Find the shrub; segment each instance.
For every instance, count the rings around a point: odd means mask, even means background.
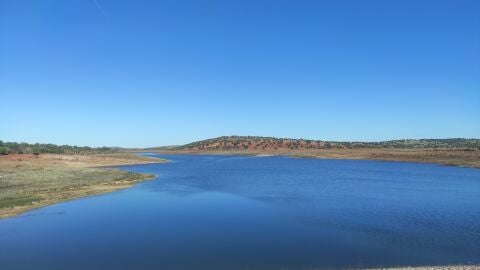
[[[9,153],[9,149],[6,147],[0,147],[0,155],[7,155]]]

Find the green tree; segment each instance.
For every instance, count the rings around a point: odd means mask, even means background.
[[[9,152],[9,148],[5,147],[1,146],[3,147],[0,147],[0,155],[7,155]]]

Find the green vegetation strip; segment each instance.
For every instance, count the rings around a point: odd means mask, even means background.
[[[13,153],[22,154],[41,153],[64,154],[91,154],[108,153],[112,153],[117,152],[117,149],[106,147],[99,147],[77,146],[66,145],[44,144],[40,144],[38,143],[34,144],[11,142],[4,142],[0,140],[0,155],[15,154]]]

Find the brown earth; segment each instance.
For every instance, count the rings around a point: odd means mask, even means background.
[[[115,153],[113,154],[104,154],[82,155],[60,154],[41,154],[37,155],[31,154],[20,154],[0,155],[0,166],[7,166],[8,164],[23,165],[29,164],[33,165],[56,166],[81,167],[119,166],[124,165],[143,164],[164,162],[166,160],[155,158],[136,155],[132,153]]]

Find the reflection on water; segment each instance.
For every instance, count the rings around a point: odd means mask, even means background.
[[[159,174],[158,180],[143,183],[123,191],[71,201],[36,210],[19,217],[0,221],[0,269],[271,269],[340,268],[405,265],[480,263],[480,170],[424,164],[350,160],[295,159],[284,157],[263,157],[174,155],[162,156],[174,161],[170,163],[126,166],[128,170]]]

